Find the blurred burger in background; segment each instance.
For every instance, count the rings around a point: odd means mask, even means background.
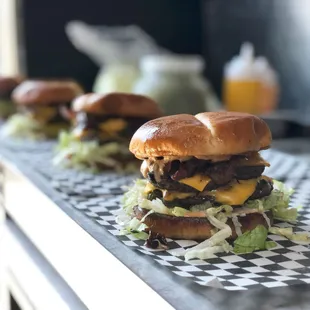
[[[72,128],[71,132],[61,132],[59,139],[59,143],[57,153],[54,159],[54,164],[69,167],[88,169],[95,171],[107,169],[128,170],[137,169],[137,162],[132,154],[128,150],[129,141],[136,130],[143,124],[152,119],[162,116],[162,112],[156,103],[151,99],[145,96],[123,93],[114,93],[104,94],[88,93],[76,98],[72,104],[72,110],[67,110],[67,117],[71,118]]]
[[[28,80],[21,83],[12,93],[12,99],[16,105],[17,109],[17,113],[11,117],[2,129],[3,136],[10,136],[22,138],[40,139],[45,138],[53,138],[57,137],[60,131],[69,128],[70,123],[64,115],[63,109],[70,106],[72,100],[83,93],[82,87],[73,81],[62,81]]]
[[[22,79],[21,77],[10,77],[0,76],[0,119],[5,119],[7,118],[15,112],[15,107],[11,99],[11,95],[14,89],[21,83]]]

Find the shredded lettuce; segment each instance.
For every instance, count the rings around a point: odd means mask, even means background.
[[[284,221],[295,222],[298,215],[297,208],[289,208],[290,197],[293,193],[293,190],[286,188],[284,184],[278,181],[274,180],[273,182],[274,186],[274,189],[269,196],[259,199],[247,201],[244,205],[245,207],[257,209],[261,211],[271,210],[275,219],[278,219]]]
[[[224,212],[220,212],[216,215],[216,219],[224,223],[226,223],[228,218],[226,214]]]
[[[59,136],[59,142],[56,150],[56,154],[53,160],[54,165],[59,166],[71,167],[85,169],[90,169],[93,171],[97,171],[99,163],[109,167],[114,168],[118,170],[122,170],[120,162],[113,158],[113,155],[118,154],[130,154],[127,146],[121,144],[117,142],[113,142],[107,143],[103,145],[99,145],[97,141],[80,141],[74,137],[71,133],[66,132],[62,131]]]
[[[162,201],[158,198],[151,201],[147,199],[147,195],[144,191],[148,181],[141,179],[137,179],[133,185],[127,188],[127,191],[124,195],[122,201],[122,205],[125,210],[127,214],[132,214],[134,206],[139,206],[142,208],[149,210],[153,210],[158,213],[177,216],[184,216],[185,214],[189,217],[191,212],[195,213],[200,211],[205,212],[207,218],[207,211],[211,209],[216,211],[217,217],[223,219],[223,220],[229,216],[231,216],[233,208],[228,205],[224,205],[217,207],[211,208],[212,204],[209,202],[191,207],[189,210],[182,208],[178,206],[171,208],[166,207]],[[219,214],[220,210],[224,212],[223,214]]]
[[[144,231],[147,227],[147,225],[135,218],[132,218],[128,223],[124,224],[124,228],[121,230],[120,235],[124,235],[131,234],[135,237],[142,240],[146,240],[148,238],[148,234],[145,232]]]
[[[173,208],[167,208],[162,201],[158,198],[151,201],[147,199],[146,193],[144,192],[147,180],[137,180],[132,187],[128,189],[123,198],[123,207],[127,214],[132,214],[134,206],[139,206],[148,210],[164,214],[178,216],[190,216],[190,212],[204,212],[209,221],[214,227],[212,237],[191,248],[180,252],[176,251],[173,255],[184,256],[186,261],[194,258],[205,259],[212,257],[216,253],[233,251],[236,253],[250,253],[257,250],[261,250],[273,248],[277,245],[274,241],[267,241],[268,230],[262,225],[258,225],[255,229],[246,232],[242,234],[240,225],[238,230],[240,236],[235,240],[233,249],[228,243],[227,240],[232,234],[231,228],[226,223],[228,218],[234,217],[233,207],[229,205],[224,205],[214,208],[210,202],[191,207],[189,210],[176,206]],[[251,208],[263,214],[266,210],[271,210],[275,218],[287,221],[296,221],[297,215],[297,208],[289,208],[289,203],[290,197],[293,191],[285,187],[283,183],[274,180],[274,189],[271,194],[267,197],[260,199],[249,201],[244,204],[243,208]],[[286,236],[288,238],[295,241],[310,241],[309,236],[304,234],[297,234],[278,228],[271,228],[270,232]],[[266,220],[269,226],[271,222]]]
[[[277,243],[273,241],[266,241],[265,244],[266,250],[267,250],[277,247]]]
[[[171,208],[167,208],[159,198],[155,199],[151,201],[147,199],[146,193],[144,192],[147,182],[146,180],[138,179],[134,183],[131,187],[129,187],[123,197],[122,201],[122,205],[126,212],[126,213],[132,215],[134,206],[140,206],[140,207],[148,210],[152,210],[158,213],[170,215],[180,216],[184,216],[184,214],[190,212],[187,210],[179,207]]]
[[[184,216],[190,212],[186,209],[179,207],[174,207],[171,213],[172,213],[172,215],[180,217]]]
[[[242,225],[239,221],[237,216],[233,215],[235,216],[232,216],[232,222],[235,228],[235,229],[237,236],[241,236],[242,234],[242,229],[241,231]]]
[[[151,201],[145,198],[143,199],[141,199],[138,204],[141,208],[149,210],[152,210],[158,213],[165,214],[170,214],[172,213],[172,209],[167,208],[159,198],[157,198]]]
[[[292,227],[283,228],[279,227],[270,227],[269,231],[270,233],[283,236],[290,240],[294,241],[309,242],[310,242],[310,238],[309,234],[305,232],[295,233],[293,231]]]
[[[295,222],[297,218],[298,214],[297,208],[276,208],[272,209],[274,217],[274,218],[279,220],[291,222]]]
[[[202,204],[198,205],[196,205],[191,207],[190,210],[194,212],[205,211],[210,208],[212,207],[212,203],[209,201],[206,202]]]
[[[120,235],[124,235],[131,234],[135,237],[142,240],[146,240],[148,238],[148,234],[144,231],[148,228],[147,226],[144,222],[147,216],[148,216],[155,211],[150,210],[140,221],[136,217],[132,218],[128,215],[123,213],[120,213],[116,218],[116,222],[124,228],[120,231]]]
[[[125,210],[127,214],[131,215],[133,211],[133,208],[138,205],[140,199],[146,198],[146,194],[144,192],[145,187],[147,183],[147,181],[142,179],[137,179],[132,186],[128,187],[127,190],[124,194],[121,202],[124,210]]]
[[[14,104],[9,100],[0,99],[0,116],[4,118],[5,118],[13,114],[15,111],[16,110]]]
[[[187,261],[191,259],[197,258],[202,260],[207,259],[214,257],[214,254],[218,253],[225,252],[227,253],[232,251],[232,248],[226,240],[221,242],[220,241],[217,245],[209,246],[204,247],[206,248],[196,250],[192,249],[186,253],[185,254],[185,260]]]
[[[213,236],[206,240],[191,248],[186,250],[182,253],[178,253],[178,255],[184,256],[186,261],[195,258],[203,259],[207,259],[211,257],[216,253],[225,251],[226,252],[232,251],[232,247],[227,243],[226,239],[230,237],[232,233],[230,226],[223,222],[219,220],[215,217],[217,214],[223,210],[223,208],[211,208],[207,210],[207,217],[211,224],[219,230]]]
[[[13,114],[8,120],[1,129],[1,136],[6,137],[12,137],[32,139],[42,139],[44,138],[44,134],[42,134],[42,126],[40,123],[26,115],[22,114]]]
[[[275,188],[269,196],[259,199],[247,201],[242,207],[247,208],[257,209],[259,212],[263,212],[267,210],[271,210],[275,218],[286,221],[296,221],[297,215],[297,208],[290,208],[289,205],[290,196],[294,192],[290,189],[285,188],[284,184],[274,180]],[[147,183],[147,180],[137,180],[133,186],[129,188],[128,192],[125,194],[126,200],[133,195],[134,199],[131,198],[137,206],[141,199],[146,199],[144,205],[146,209],[150,209],[154,208],[159,212],[165,214],[175,213],[176,215],[180,213],[178,209],[172,212],[173,208],[166,208],[159,198],[151,201],[147,200],[146,194],[144,193],[144,189]],[[199,205],[192,206],[187,212],[193,212],[206,211],[212,207],[212,204],[210,202],[206,202],[206,203]],[[225,211],[226,215],[230,217],[233,210],[231,206],[227,205],[223,205],[218,207]]]
[[[132,231],[142,231],[146,229],[147,227],[143,222],[138,220],[139,219],[133,218],[132,219],[129,223],[128,228]]]
[[[228,214],[232,212],[232,207],[230,206],[224,205],[220,207],[210,208],[206,209],[206,216],[213,226],[218,229],[212,237],[196,246],[176,255],[183,255],[187,261],[194,258],[206,259],[213,256],[216,253],[225,251],[228,252],[232,250],[232,247],[228,244],[226,240],[232,233],[231,228],[226,223],[227,217],[224,212]],[[143,208],[164,214],[179,216],[189,213],[189,211],[179,207],[175,207],[170,209],[165,206],[159,198],[151,201],[147,199],[144,190],[147,182],[144,180],[137,180],[132,187],[130,187],[123,197],[122,203],[124,211],[129,215],[131,215],[134,207],[138,205]],[[223,212],[223,217],[218,215]]]
[[[247,253],[251,253],[257,250],[262,250],[266,249],[266,241],[268,233],[268,230],[262,225],[257,225],[256,228],[250,231],[245,232],[234,241],[234,253],[238,254]]]

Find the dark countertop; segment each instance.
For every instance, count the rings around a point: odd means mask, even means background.
[[[168,272],[165,268],[157,264],[155,265],[151,259],[145,255],[140,254],[121,243],[117,238],[95,224],[92,220],[88,218],[68,204],[61,200],[42,176],[34,171],[17,158],[12,155],[4,146],[0,146],[0,154],[4,159],[12,164],[38,188],[52,200],[72,219],[124,264],[174,307],[177,309],[216,309],[220,310],[229,309],[237,309],[241,310],[254,309],[310,309],[310,297],[309,290],[310,286],[306,285],[301,285],[270,289],[266,288],[237,292],[228,291],[198,285],[191,281]]]

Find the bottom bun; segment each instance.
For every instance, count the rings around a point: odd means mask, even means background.
[[[153,232],[161,234],[168,238],[177,239],[200,240],[204,240],[209,239],[212,235],[211,231],[215,228],[206,217],[180,217],[157,213],[152,213],[145,218],[144,222],[149,228]],[[264,225],[268,230],[268,224],[262,213],[250,213],[243,216],[238,216],[238,220],[242,226],[241,229],[242,233],[254,229],[259,225]],[[147,214],[148,210],[135,207],[134,210],[134,216],[140,220]],[[238,237],[236,233],[234,225],[231,218],[228,218],[227,223],[232,230],[232,235],[229,239],[233,240]],[[270,220],[271,224],[273,220],[271,211],[264,212]]]

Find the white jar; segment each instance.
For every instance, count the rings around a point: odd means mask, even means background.
[[[140,61],[141,76],[134,87],[134,93],[145,95],[150,97],[158,103],[166,115],[185,113],[195,114],[201,112],[206,111],[206,101],[209,89],[208,84],[201,75],[204,68],[204,61],[200,56],[182,55],[168,54],[170,55],[152,55],[146,56]]]
[[[133,87],[139,76],[139,69],[137,65],[128,63],[123,63],[115,63],[109,64],[102,68],[96,77],[95,82],[93,87],[93,91],[97,93],[122,92],[132,92]]]

